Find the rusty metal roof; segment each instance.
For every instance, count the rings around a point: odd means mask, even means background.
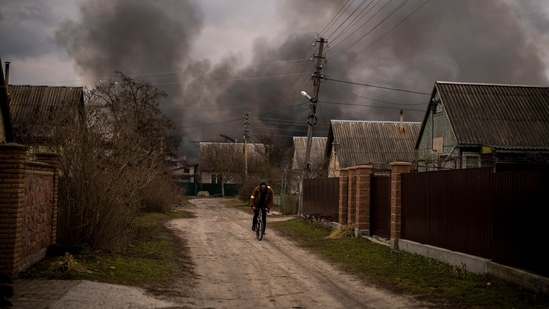
[[[312,168],[319,168],[322,166],[324,159],[324,155],[326,147],[327,137],[312,137],[311,142],[310,156],[309,159]],[[307,137],[301,137],[293,136],[292,161],[292,169],[300,169],[304,167],[304,163],[307,145]]]
[[[339,167],[344,168],[367,164],[372,165],[376,169],[388,169],[390,162],[400,161],[413,162],[417,161],[417,153],[415,149],[415,144],[422,124],[418,122],[363,121],[332,120],[330,126],[325,155],[328,159],[331,153],[332,147],[334,147],[339,161]]]
[[[433,97],[438,95],[447,114],[456,136],[459,145],[484,145],[499,149],[549,149],[549,87],[513,85],[456,83],[437,81],[434,86]]]
[[[84,105],[84,94],[83,87],[62,87],[18,85],[8,85],[8,91],[9,95],[11,116],[15,137],[18,142],[27,142],[26,139],[31,138],[43,138],[48,136],[48,126],[57,125],[51,121],[58,118],[56,114],[70,112],[76,116],[76,113],[83,111]]]

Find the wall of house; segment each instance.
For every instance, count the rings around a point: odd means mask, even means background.
[[[206,184],[221,183],[221,180],[223,180],[219,178],[220,174],[209,172],[201,172],[201,183]],[[238,183],[236,178],[239,178],[237,177],[234,178],[236,179],[232,179],[224,183],[227,184],[236,184]],[[212,176],[214,176],[215,181],[212,181]]]
[[[57,155],[49,153],[43,154],[37,154],[37,162],[30,162],[26,160],[28,148],[22,145],[11,143],[0,145],[0,244],[0,274],[10,277],[15,277],[21,271],[44,258],[48,246],[56,242],[57,224],[58,178],[57,172],[58,160]]]
[[[424,124],[425,126],[419,138],[418,151],[418,158],[420,162],[418,166],[418,171],[425,171],[437,169],[433,165],[434,163],[439,161],[440,156],[451,154],[454,156],[459,157],[458,151],[454,148],[457,143],[457,139],[444,108],[441,112],[435,115],[430,111]],[[450,159],[446,164],[452,164]]]
[[[340,167],[338,158],[337,153],[334,148],[336,147],[332,147],[332,148],[329,160],[328,173],[328,177],[339,177],[340,175]]]

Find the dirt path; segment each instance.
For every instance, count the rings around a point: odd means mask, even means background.
[[[198,276],[198,284],[196,288],[197,299],[193,302],[196,308],[379,308],[419,308],[423,306],[409,298],[388,293],[362,283],[301,249],[269,228],[268,223],[266,234],[262,241],[257,241],[251,229],[251,215],[238,210],[225,207],[219,199],[193,199],[189,210],[195,214],[197,218],[176,220],[170,223],[171,227],[187,240],[193,260],[196,265],[195,271]],[[269,216],[267,222],[277,220],[277,217]]]

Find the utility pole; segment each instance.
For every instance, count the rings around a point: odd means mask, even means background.
[[[315,56],[316,60],[315,72],[312,75],[313,84],[314,88],[312,97],[308,96],[306,93],[302,92],[303,95],[307,97],[310,101],[310,111],[309,115],[307,119],[308,128],[307,139],[307,144],[304,163],[304,170],[310,170],[310,156],[312,141],[313,127],[317,122],[316,110],[316,106],[318,101],[318,96],[319,92],[320,82],[324,77],[321,72],[323,67],[322,63],[324,59],[323,53],[324,45],[328,41],[323,38],[316,41],[319,45],[318,54]]]
[[[248,121],[250,113],[249,111],[248,113],[244,113],[244,137],[243,135],[244,143],[244,162],[245,168],[244,166],[245,172],[244,170],[246,179],[248,174],[248,169],[247,150],[248,130],[248,126],[249,122]]]

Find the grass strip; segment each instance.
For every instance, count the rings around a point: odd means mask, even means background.
[[[461,267],[453,266],[427,258],[417,254],[393,250],[386,246],[361,237],[330,238],[331,230],[325,226],[316,222],[300,218],[295,218],[287,221],[271,222],[268,227],[277,231],[282,235],[327,261],[342,268],[367,283],[399,293],[405,293],[434,303],[442,307],[463,308],[549,308],[549,299],[547,295],[540,295],[511,284],[486,275],[474,274]]]

